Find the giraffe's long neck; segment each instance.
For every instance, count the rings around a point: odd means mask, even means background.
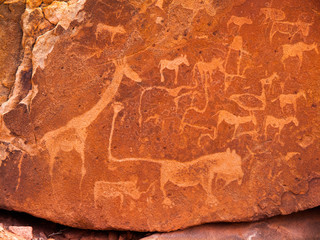
[[[96,119],[106,106],[108,106],[116,94],[121,83],[121,81],[123,77],[123,67],[121,66],[117,66],[117,67],[110,85],[107,88],[98,102],[89,110],[80,116],[72,120],[71,126],[72,125],[80,126],[84,127],[87,127]]]

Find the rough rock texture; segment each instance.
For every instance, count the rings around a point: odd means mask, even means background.
[[[72,240],[137,240],[147,236],[151,235],[151,233],[144,233],[128,231],[103,231],[89,230],[77,229],[58,224],[51,222],[22,213],[0,210],[0,240]]]
[[[2,228],[2,226],[0,226],[0,240],[26,240],[26,239],[20,236],[13,233]]]
[[[0,37],[1,41],[0,48],[0,104],[6,101],[11,89],[15,79],[15,74],[20,63],[22,46],[21,47],[22,33],[20,22],[21,16],[25,9],[25,5],[22,1],[18,2],[14,1],[6,1],[0,4]]]
[[[207,222],[254,220],[278,214],[285,214],[320,205],[320,124],[319,107],[320,57],[318,48],[320,37],[320,5],[318,1],[303,0],[299,1],[234,0],[214,1],[159,0],[155,1],[73,0],[69,1],[29,1],[22,17],[23,39],[23,58],[16,74],[14,88],[8,101],[1,105],[0,164],[0,207],[22,211],[57,222],[76,227],[96,229],[128,229],[142,231],[169,231]]]
[[[320,207],[284,216],[278,216],[256,222],[240,223],[214,223],[190,228],[169,233],[151,233],[108,231],[100,231],[76,229],[46,221],[45,220],[33,217],[27,214],[0,210],[0,240],[12,240],[8,237],[1,238],[4,234],[8,234],[9,229],[15,228],[22,229],[32,229],[32,239],[35,240],[136,240],[140,239],[147,240],[165,240],[169,239],[182,240],[237,240],[247,239],[256,240],[278,240],[288,239],[303,240],[320,239]],[[22,240],[26,240],[27,236]],[[19,231],[20,237],[22,234]]]
[[[286,216],[278,216],[273,218],[252,223],[221,223],[209,224],[169,233],[154,234],[142,240],[223,240],[280,240],[287,239],[304,240],[302,239],[315,240],[320,239],[320,211],[315,209]]]

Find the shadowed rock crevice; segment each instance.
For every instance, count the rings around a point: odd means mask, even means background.
[[[0,237],[7,236],[6,240],[11,240],[11,234],[24,240],[29,240],[28,236],[36,238],[60,240],[73,239],[86,239],[97,240],[101,239],[110,240],[136,240],[140,239],[149,240],[155,239],[160,240],[173,239],[201,239],[205,240],[240,239],[247,239],[251,237],[258,240],[267,239],[318,239],[320,236],[320,207],[284,216],[276,216],[268,219],[264,219],[256,222],[238,223],[216,223],[197,226],[190,228],[169,233],[135,232],[125,231],[127,232],[115,231],[99,231],[85,230],[72,228],[54,223],[41,219],[33,217],[27,214],[2,210],[0,212]],[[6,236],[3,230],[8,231]],[[28,232],[27,237],[23,237]]]

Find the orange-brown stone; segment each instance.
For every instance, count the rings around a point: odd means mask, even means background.
[[[24,46],[24,58],[17,72],[14,89],[8,101],[1,105],[0,186],[0,207],[27,212],[53,221],[76,227],[96,229],[126,229],[140,231],[169,231],[203,223],[221,221],[246,221],[305,209],[320,205],[320,144],[319,87],[320,65],[319,49],[320,31],[320,4],[316,1],[225,0],[221,1],[180,0],[126,1],[102,0],[71,0],[65,2],[61,1],[29,3],[23,16]]]
[[[25,9],[25,4],[21,2],[9,1],[4,1],[0,6],[0,37],[1,41],[0,48],[0,104],[6,101],[10,92],[10,91],[15,79],[15,73],[20,63],[21,58],[20,53],[22,48],[21,44],[22,36],[22,32],[21,28],[20,23],[21,16]]]

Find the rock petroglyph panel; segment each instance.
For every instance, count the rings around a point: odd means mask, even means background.
[[[265,18],[264,21],[265,24],[271,24],[269,39],[270,43],[272,42],[273,38],[277,33],[287,35],[291,41],[293,41],[296,35],[299,34],[305,39],[309,34],[310,30],[310,27],[313,23],[312,18],[308,17],[308,13],[303,12],[299,14],[298,19],[295,21],[285,21],[286,19],[286,15],[284,11],[280,9],[272,8],[261,8],[260,13],[261,14],[263,14]]]
[[[236,181],[241,184],[243,176],[243,172],[241,166],[241,157],[236,154],[235,150],[231,151],[229,147],[225,152],[221,152],[205,155],[187,162],[179,162],[173,159],[131,158],[117,159],[112,154],[112,140],[115,128],[114,127],[117,116],[124,108],[120,102],[113,105],[114,112],[109,141],[108,151],[109,161],[114,163],[135,161],[138,162],[148,162],[160,164],[160,190],[162,191],[164,198],[163,202],[167,205],[172,204],[166,193],[165,188],[166,183],[170,182],[180,187],[188,187],[200,184],[206,192],[208,201],[215,199],[212,190],[212,183],[215,177],[215,180],[222,179],[227,186],[231,181]],[[245,122],[244,117],[239,120],[236,118],[237,124]]]
[[[220,1],[198,0],[154,0],[150,1],[73,0],[60,2],[41,1],[23,6],[21,46],[21,61],[16,73],[11,93],[0,107],[0,205],[6,208],[23,211],[64,224],[76,227],[98,229],[126,229],[140,231],[170,231],[208,222],[225,221],[249,221],[279,214],[285,214],[320,205],[320,179],[319,149],[320,139],[319,92],[320,60],[319,56],[320,6],[313,1],[226,0]],[[0,5],[0,14],[5,17],[10,15],[5,8]],[[0,18],[0,37],[2,27]]]

